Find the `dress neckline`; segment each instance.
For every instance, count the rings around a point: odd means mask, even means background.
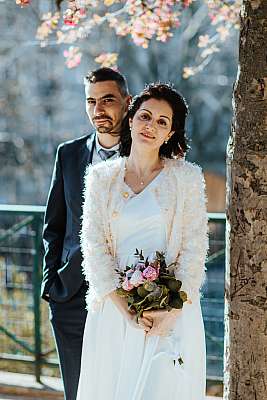
[[[131,193],[135,197],[142,194],[147,189],[151,188],[156,181],[157,181],[158,177],[162,175],[165,169],[165,164],[164,164],[162,169],[159,172],[144,188],[144,189],[137,193],[133,191],[133,189],[125,182],[125,178],[123,173],[123,182],[124,184]],[[125,167],[125,162],[124,165]]]

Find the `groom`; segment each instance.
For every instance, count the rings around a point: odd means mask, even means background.
[[[83,197],[83,185],[85,170],[88,164],[94,164],[108,158],[116,158],[118,153],[122,121],[126,114],[130,100],[126,79],[120,73],[108,68],[101,68],[89,73],[85,79],[86,111],[91,123],[95,127],[95,132],[77,139],[63,143],[58,147],[45,216],[43,236],[45,251],[41,292],[42,297],[49,302],[51,322],[58,352],[66,400],[75,400],[78,386],[84,326],[86,321],[85,296],[88,285],[84,280],[81,267],[82,259],[80,247],[79,234],[81,227],[81,221]]]

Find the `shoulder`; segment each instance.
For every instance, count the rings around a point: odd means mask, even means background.
[[[124,158],[120,157],[116,159],[103,161],[92,166],[88,169],[92,172],[92,174],[99,176],[111,176],[115,173],[121,170]]]
[[[75,151],[75,150],[84,146],[89,138],[94,135],[94,132],[91,133],[86,135],[84,135],[78,138],[66,141],[58,145],[58,152],[70,152]]]
[[[123,170],[124,160],[123,156],[113,160],[109,160],[103,161],[94,165],[89,165],[86,171],[85,180],[86,183],[93,180],[94,181],[98,184],[102,186],[106,185],[116,176]]]
[[[166,159],[165,162],[167,167],[169,171],[175,175],[175,176],[183,179],[186,181],[198,180],[203,179],[203,177],[202,168],[198,165],[194,163],[188,161],[184,159]]]

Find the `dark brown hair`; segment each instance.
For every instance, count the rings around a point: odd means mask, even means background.
[[[121,73],[110,68],[104,67],[91,71],[85,76],[84,81],[85,84],[89,83],[93,83],[107,81],[115,81],[123,97],[128,96],[129,92],[127,82],[125,76],[121,74]]]

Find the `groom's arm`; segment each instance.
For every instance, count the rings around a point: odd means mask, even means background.
[[[46,300],[48,300],[49,294],[49,290],[54,281],[58,268],[60,268],[61,258],[65,233],[66,227],[66,205],[64,193],[64,183],[62,171],[62,150],[64,145],[60,145],[57,150],[54,168],[47,203],[44,223],[43,236],[43,240],[45,251],[43,266],[43,278],[41,292],[42,297]]]

